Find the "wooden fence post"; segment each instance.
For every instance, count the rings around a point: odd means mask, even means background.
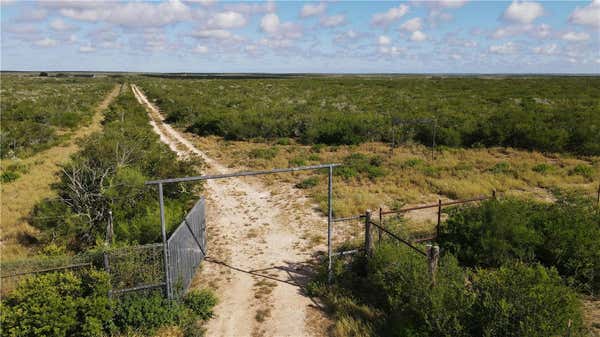
[[[372,241],[371,220],[371,210],[367,210],[365,214],[365,256],[368,257],[371,255],[372,245]]]
[[[435,245],[435,246],[428,244],[427,247],[427,253],[429,273],[431,278],[431,287],[434,287],[436,283],[436,274],[438,265],[439,257],[439,246]]]
[[[497,198],[496,191],[494,188],[492,191],[492,197],[495,201]]]

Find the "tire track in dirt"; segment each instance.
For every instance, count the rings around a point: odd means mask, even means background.
[[[193,283],[200,287],[211,285],[217,289],[219,303],[215,309],[215,317],[207,323],[207,336],[323,336],[329,323],[313,300],[304,295],[302,288],[312,270],[305,262],[313,260],[312,253],[318,248],[307,239],[307,234],[322,235],[326,233],[326,219],[305,205],[310,203],[300,192],[287,187],[267,188],[256,179],[246,178],[219,179],[206,181],[207,203],[208,257]],[[144,95],[138,87],[131,85],[138,102],[147,108],[154,130],[166,144],[182,158],[192,155],[200,156],[206,162],[208,173],[228,173],[229,169],[204,154],[179,132],[164,122],[164,118],[159,111]]]

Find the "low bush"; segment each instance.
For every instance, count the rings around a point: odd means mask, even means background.
[[[306,179],[296,184],[295,187],[301,189],[306,189],[311,188],[317,185],[318,183],[318,177],[311,177]]]
[[[254,149],[250,150],[248,154],[249,158],[258,159],[272,159],[276,157],[279,151],[278,148],[274,147],[269,147],[271,148],[262,148]]]
[[[591,199],[563,195],[556,203],[548,204],[516,199],[508,199],[497,201],[486,201],[477,206],[455,208],[449,211],[449,217],[442,228],[440,240],[443,248],[456,255],[463,265],[475,267],[499,267],[515,260],[527,262],[539,262],[548,267],[555,267],[568,282],[579,290],[591,294],[598,294],[600,290],[600,218]]]
[[[3,183],[7,183],[12,182],[16,180],[20,177],[20,174],[16,172],[12,171],[5,171],[1,173],[0,177],[0,181]]]
[[[109,279],[106,273],[92,270],[76,274],[72,272],[54,273],[29,277],[19,283],[16,289],[2,299],[1,327],[3,336],[101,336],[110,329],[110,322],[112,318],[112,313],[107,295],[109,288]]]
[[[338,260],[334,268],[334,284],[326,287],[326,273],[322,272],[307,288],[312,295],[321,297],[333,314],[335,322],[332,331],[334,336],[404,336],[408,337],[449,336],[525,336],[537,337],[566,335],[571,320],[571,336],[583,336],[580,302],[575,293],[566,286],[556,271],[539,265],[513,264],[490,270],[479,269],[471,270],[460,267],[454,257],[449,254],[442,256],[436,276],[436,284],[432,287],[425,258],[416,254],[404,246],[384,243],[374,249],[372,257],[367,261],[361,256],[354,257],[347,266]]]
[[[370,179],[375,179],[384,176],[386,173],[382,166],[384,160],[379,156],[369,156],[359,153],[354,153],[344,158],[343,163],[344,165],[335,169],[333,173],[346,179],[358,176],[360,174],[364,174]]]
[[[186,336],[202,336],[203,330],[200,324],[211,317],[213,308],[217,301],[213,293],[207,290],[194,290],[187,294],[182,301],[172,301],[165,299],[161,291],[132,293],[110,300],[107,295],[110,288],[109,277],[105,272],[93,270],[86,270],[76,272],[58,272],[28,277],[19,283],[17,288],[1,299],[0,328],[2,336],[39,336],[58,337],[79,336],[86,337],[111,335],[116,332],[127,333],[140,333],[151,335],[159,328],[166,326],[179,326]]]

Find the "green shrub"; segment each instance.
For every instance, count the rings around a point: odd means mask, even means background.
[[[487,201],[478,206],[456,208],[449,210],[449,217],[442,228],[440,240],[443,248],[456,255],[461,263],[468,266],[498,267],[515,260],[530,262],[538,261],[546,266],[553,267],[572,285],[581,291],[592,294],[600,293],[600,244],[600,215],[596,212],[592,200],[568,196],[559,196],[559,200],[554,205],[514,199],[495,201]]]
[[[311,177],[306,179],[296,184],[295,187],[301,189],[306,189],[311,188],[317,185],[319,180],[318,181],[318,177]]]
[[[185,314],[185,307],[180,303],[170,301],[163,296],[160,291],[155,291],[148,293],[132,293],[121,297],[115,307],[114,320],[115,325],[123,332],[134,330],[142,331],[148,334],[153,334],[159,328],[164,326],[177,324]]]
[[[212,291],[205,289],[201,290],[195,290],[191,291],[186,295],[184,299],[184,303],[186,307],[193,311],[200,319],[205,320],[210,319],[213,315],[213,308],[217,303],[217,299]]]
[[[555,170],[555,167],[549,164],[541,163],[542,164],[535,165],[532,169],[532,171],[542,174],[544,174],[544,175],[551,172]]]
[[[249,158],[258,159],[272,159],[276,157],[279,151],[278,148],[274,147],[269,147],[271,148],[263,148],[253,149],[249,151],[248,156]]]
[[[305,166],[306,164],[305,158],[303,157],[296,157],[289,160],[289,166],[292,167]]]
[[[20,176],[20,174],[16,172],[12,171],[5,171],[1,173],[0,177],[0,181],[3,183],[8,183],[17,180]]]
[[[594,174],[594,168],[591,166],[584,164],[579,164],[569,171],[570,176],[571,175],[579,175],[584,177],[588,179],[592,178]]]
[[[424,161],[421,159],[416,158],[412,158],[407,160],[401,165],[403,168],[413,168],[424,164]]]
[[[107,295],[109,288],[109,279],[106,273],[92,270],[82,272],[80,276],[72,272],[59,272],[29,277],[18,284],[17,288],[2,299],[1,326],[3,335],[17,336],[101,336],[110,328],[109,323],[112,317],[109,301]]]
[[[496,270],[479,270],[472,276],[472,286],[476,296],[473,308],[472,320],[474,329],[472,335],[477,336],[503,337],[520,336],[560,336],[567,335],[568,321],[572,321],[572,335],[583,335],[581,312],[581,305],[575,292],[564,285],[563,281],[554,269],[547,269],[539,265],[529,267],[521,263],[509,267],[504,266]]]
[[[344,166],[336,168],[334,171],[339,171],[335,174],[340,175],[346,179],[353,177],[359,174],[365,174],[370,179],[374,179],[385,175],[384,169],[382,168],[383,158],[379,156],[369,156],[359,153],[354,153],[344,158],[343,162]]]
[[[496,174],[509,174],[513,172],[511,168],[509,163],[505,162],[499,162],[487,170],[490,172]]]

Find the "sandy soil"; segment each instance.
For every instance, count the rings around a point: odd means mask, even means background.
[[[318,303],[304,294],[303,287],[312,271],[311,265],[314,261],[318,250],[323,251],[326,232],[326,219],[314,210],[314,205],[296,189],[277,185],[266,187],[260,180],[251,178],[232,178],[220,180],[209,180],[206,185],[207,211],[208,256],[196,278],[193,286],[200,287],[210,286],[216,289],[220,301],[215,310],[215,317],[207,324],[207,336],[323,336],[329,325]],[[139,102],[146,106],[154,129],[166,144],[181,157],[200,156],[206,164],[206,174],[231,172],[228,168],[207,156],[190,141],[193,137],[177,130],[163,122],[164,118],[157,109],[136,86],[131,87]]]

